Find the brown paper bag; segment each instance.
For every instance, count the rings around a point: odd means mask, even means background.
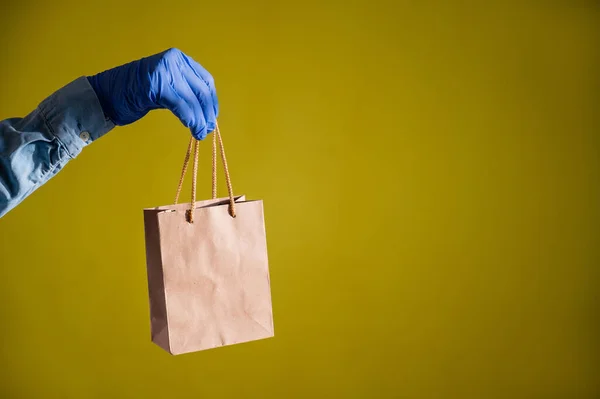
[[[195,201],[198,143],[194,138],[190,141],[174,205],[145,209],[144,214],[147,265],[152,341],[173,355],[197,351],[272,337],[274,333],[266,239],[262,201],[247,201],[244,196],[233,196],[230,179],[220,133],[218,127],[213,134],[213,199],[205,201]],[[176,205],[191,152],[194,142],[194,170],[191,203]],[[218,138],[229,192],[229,198],[216,198],[216,142]]]

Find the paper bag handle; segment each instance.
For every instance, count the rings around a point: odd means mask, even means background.
[[[217,121],[213,134],[212,147],[212,198],[216,200],[217,194],[217,139],[219,146],[221,156],[223,163],[229,198],[229,213],[232,218],[236,217],[234,196],[229,172],[222,139]],[[186,212],[186,216],[189,223],[193,223],[194,211],[196,199],[196,184],[198,165],[199,145],[199,141],[192,136],[189,142],[182,169],[182,171],[177,190],[174,203],[177,204],[182,187],[184,179],[188,166],[193,147],[194,157],[192,181],[192,195],[190,209]]]

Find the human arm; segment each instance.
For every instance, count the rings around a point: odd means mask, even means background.
[[[55,92],[40,103],[37,108],[23,118],[11,118],[0,121],[0,217],[5,215],[38,188],[47,182],[54,176],[72,159],[79,155],[84,148],[113,129],[114,124],[106,118],[93,88],[85,77],[80,77]]]
[[[38,107],[24,118],[13,118],[0,121],[0,218],[59,172],[72,159],[79,155],[84,147],[98,139],[118,125],[125,125],[135,122],[152,110],[163,108],[171,110],[190,131],[195,138],[202,139],[215,128],[218,111],[218,101],[212,76],[194,60],[177,49],[170,49],[163,52],[128,63],[89,77],[80,77],[57,91],[40,103]]]

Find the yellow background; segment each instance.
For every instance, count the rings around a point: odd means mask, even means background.
[[[204,65],[215,76],[221,107],[220,119],[236,193],[265,200],[276,338],[172,358],[150,342],[142,209],[172,202],[189,132],[168,111],[155,111],[134,125],[118,128],[90,146],[63,171],[0,221],[1,398],[596,398],[600,395],[599,374],[598,282],[600,261],[599,8],[590,1],[519,2],[397,1],[200,1],[139,2],[90,0],[82,2],[26,2],[1,6],[0,118],[24,116],[53,91],[81,75],[90,74],[176,46]],[[202,146],[201,198],[210,196],[209,142]]]

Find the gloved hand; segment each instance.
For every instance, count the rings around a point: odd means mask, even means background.
[[[214,130],[219,110],[217,97],[213,78],[201,65],[179,50],[172,49],[87,77],[99,99],[104,112],[116,125],[125,125],[135,122],[154,109],[170,109],[191,132],[196,139],[204,139],[206,135]]]

